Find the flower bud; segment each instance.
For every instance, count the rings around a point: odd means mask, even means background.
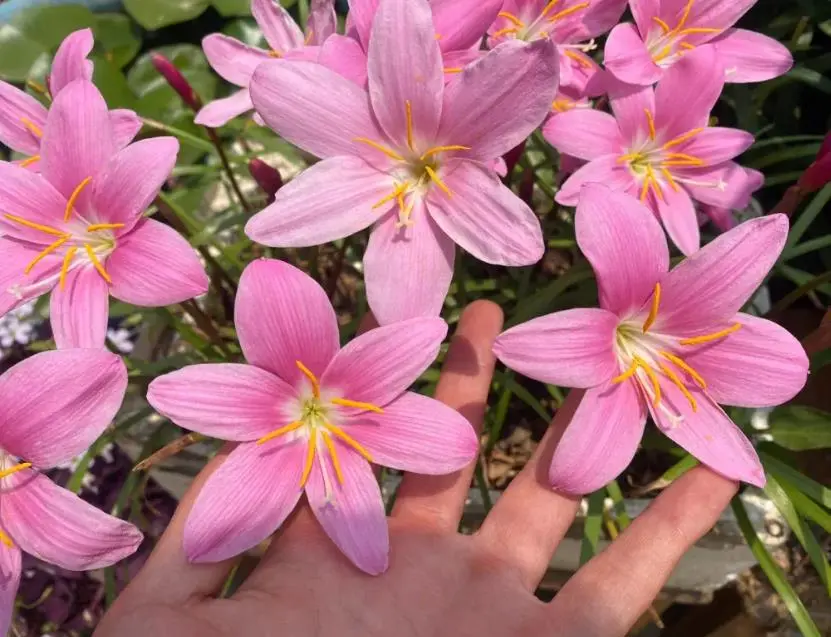
[[[804,193],[810,193],[820,189],[831,182],[831,132],[826,137],[817,155],[816,159],[808,168],[799,179],[798,184],[799,189]]]
[[[252,159],[249,163],[249,172],[262,190],[266,193],[269,204],[273,201],[276,194],[283,185],[283,181],[279,171],[261,160],[257,159]]]
[[[202,102],[188,81],[175,65],[167,58],[163,55],[158,53],[153,53],[151,56],[151,62],[156,69],[183,100],[187,106],[196,112],[202,108]]]

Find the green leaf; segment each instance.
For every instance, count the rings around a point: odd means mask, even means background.
[[[32,68],[39,62],[43,64],[44,68],[48,65],[49,57],[45,49],[41,45],[25,36],[19,29],[11,25],[0,25],[0,78],[13,82],[24,82],[29,75]]]
[[[212,0],[213,5],[219,13],[225,17],[251,16],[250,0]]]
[[[614,502],[614,509],[616,516],[617,522],[621,530],[626,529],[631,523],[631,519],[626,511],[624,498],[618,482],[614,480],[606,486],[606,490],[609,496]]]
[[[815,195],[811,202],[797,218],[793,224],[786,245],[786,250],[793,248],[798,242],[831,198],[831,184],[827,185]]]
[[[124,6],[127,11],[140,25],[149,30],[155,30],[167,26],[191,20],[199,16],[209,5],[209,0],[124,0]]]
[[[769,419],[770,433],[776,443],[785,448],[794,451],[799,451],[811,449],[819,449],[831,447],[831,414],[812,407],[797,405],[786,405],[775,409],[771,414]]]
[[[786,491],[792,502],[801,515],[817,524],[827,532],[831,534],[831,511],[827,510],[803,493],[789,482],[783,478],[779,478],[779,485]]]
[[[117,67],[122,68],[132,61],[141,48],[141,41],[134,32],[132,21],[126,15],[114,13],[96,14],[93,30],[97,47],[105,52],[105,57]]]
[[[94,26],[95,18],[90,10],[79,4],[66,4],[68,5],[38,7],[28,8],[18,13],[13,20],[13,24],[28,38],[50,51],[55,51],[66,36],[77,30]]]
[[[111,109],[120,108],[135,109],[137,104],[136,98],[123,73],[115,63],[107,59],[92,55],[94,66],[93,80]]]
[[[588,509],[584,525],[583,539],[581,544],[580,561],[581,566],[588,562],[596,553],[602,527],[603,517],[603,508],[605,496],[605,488],[588,495]]]
[[[801,491],[826,507],[831,509],[831,489],[826,487],[806,476],[785,462],[774,456],[769,451],[760,451],[759,455],[766,470],[771,473],[778,479],[788,481]]]

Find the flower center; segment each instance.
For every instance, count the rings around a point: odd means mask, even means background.
[[[703,27],[685,27],[695,0],[688,0],[676,26],[672,28],[661,18],[653,15],[652,20],[659,28],[658,30],[651,30],[647,36],[646,46],[654,62],[663,68],[670,66],[688,51],[694,49],[695,45],[685,41],[685,38],[696,35],[711,35],[720,33],[722,29]]]
[[[528,41],[549,37],[549,29],[557,22],[576,13],[589,8],[591,3],[589,1],[581,2],[571,7],[555,11],[561,0],[551,0],[539,15],[527,22],[516,15],[506,11],[502,11],[497,15],[507,21],[509,25],[495,32],[490,38],[495,39],[511,36],[517,39]]]

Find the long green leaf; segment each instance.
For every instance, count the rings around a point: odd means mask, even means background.
[[[787,493],[793,504],[802,516],[814,522],[824,529],[827,533],[831,534],[831,511],[824,508],[809,497],[785,479],[780,477],[778,480],[780,485]]]
[[[786,251],[796,246],[799,241],[810,226],[831,199],[831,183],[819,191],[798,217],[793,224],[786,245]]]
[[[780,479],[783,478],[807,495],[826,507],[831,508],[831,489],[826,487],[804,475],[800,472],[786,463],[765,451],[760,451],[760,457],[766,469],[776,477]]]
[[[583,539],[581,543],[580,560],[581,566],[590,560],[597,552],[597,547],[602,529],[603,515],[603,507],[605,496],[605,489],[601,489],[588,496],[588,509],[584,525]]]

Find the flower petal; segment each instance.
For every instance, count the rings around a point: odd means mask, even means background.
[[[466,146],[470,148],[465,155],[486,161],[502,155],[516,146],[541,124],[549,112],[558,88],[559,63],[555,45],[547,38],[528,44],[513,39],[501,44],[467,67],[446,86],[441,124],[438,135],[441,143]]]
[[[284,405],[297,394],[290,386],[272,373],[250,365],[226,363],[192,365],[156,378],[149,386],[147,397],[149,403],[160,413],[182,427],[219,439],[238,441],[254,441],[289,423],[291,418],[284,414]]]
[[[735,209],[742,209],[749,204],[752,193],[763,185],[763,176],[757,171],[745,168],[733,162],[724,162],[713,167],[689,168],[678,168],[677,173],[678,181],[682,181],[693,199],[710,205]]]
[[[461,469],[475,459],[479,449],[478,439],[469,422],[460,413],[435,399],[412,392],[406,392],[385,406],[383,414],[367,412],[348,422],[345,427],[349,434],[369,452],[374,462],[382,466],[427,475],[445,475]]]
[[[752,146],[755,140],[753,135],[745,131],[737,129],[720,127],[707,127],[695,136],[688,142],[677,146],[672,152],[685,153],[701,159],[711,166],[730,160],[739,155]]]
[[[419,201],[409,215],[414,224],[406,228],[398,228],[398,216],[394,213],[387,215],[371,233],[364,259],[364,269],[368,303],[376,319],[382,325],[422,316],[439,316],[452,281],[455,252],[455,244],[436,224],[426,212],[423,203]]]
[[[241,347],[247,361],[251,364],[271,372],[295,388],[306,379],[295,363],[299,360],[319,378],[327,368],[339,348],[339,335],[336,315],[324,290],[310,277],[297,268],[279,260],[261,259],[251,263],[244,271],[240,281],[235,308],[235,322]]]
[[[440,123],[444,85],[444,77],[441,53],[435,33],[430,7],[426,0],[382,1],[375,18],[368,50],[368,73],[369,91],[374,113],[387,136],[400,148],[405,148],[412,138],[413,147],[425,150],[424,145],[432,146]],[[411,111],[411,124],[408,130],[408,106]]]
[[[683,254],[688,256],[696,252],[700,247],[700,229],[697,214],[689,195],[681,186],[676,189],[666,185],[662,190],[663,195],[659,198],[652,194],[651,199],[670,238]]]
[[[249,91],[245,88],[232,94],[228,97],[211,101],[199,110],[194,120],[195,123],[201,125],[213,128],[217,128],[223,126],[233,119],[253,109],[254,108]]]
[[[439,227],[454,241],[477,258],[488,263],[499,265],[522,266],[530,265],[542,259],[544,245],[539,220],[531,209],[498,179],[495,173],[478,162],[459,159],[446,162],[441,171],[441,177],[453,196],[449,196],[436,187],[431,188],[427,198],[427,209]]]
[[[787,73],[793,67],[793,58],[788,48],[774,39],[757,32],[741,29],[729,29],[710,42],[716,47],[719,58],[725,69],[727,82],[738,83],[766,81]]]
[[[728,2],[721,0],[698,0],[692,4],[687,26],[699,26],[724,29],[733,26],[758,0],[732,0]],[[682,12],[683,3],[676,3],[678,7],[678,13]]]
[[[57,287],[52,290],[50,309],[50,318],[54,340],[59,349],[80,348],[103,348],[105,344],[109,314],[109,289],[106,282],[92,266],[80,266],[70,271],[66,277],[64,290]]]
[[[369,94],[352,81],[319,64],[301,61],[284,61],[278,60],[260,65],[254,75],[250,88],[252,100],[257,111],[268,125],[283,138],[317,157],[324,158],[340,155],[364,155],[368,146],[355,141],[356,138],[365,138],[385,143],[385,137],[376,123],[370,109]],[[325,99],[320,98],[325,89]]]
[[[648,34],[650,30],[654,29],[656,24],[652,18],[661,16],[660,12],[662,3],[655,0],[629,0],[629,6],[640,34]]]
[[[602,185],[595,184],[584,187],[575,220],[578,246],[591,264],[597,277],[601,307],[621,317],[639,309],[652,292],[656,283],[666,274],[669,266],[669,253],[663,231],[652,213],[633,197],[613,191]]]
[[[248,86],[257,67],[262,63],[273,59],[268,52],[258,48],[249,46],[231,37],[221,34],[211,34],[204,38],[202,42],[203,49],[210,65],[222,78],[235,85],[243,87]]]
[[[106,428],[120,407],[127,387],[127,373],[124,364],[119,357],[105,350],[81,349],[70,349],[38,353],[17,364],[0,377],[0,404],[4,405],[0,417],[0,443],[6,451],[44,469],[82,453]]]
[[[332,491],[328,489],[319,466],[315,467],[306,486],[306,494],[313,513],[327,534],[346,557],[361,570],[371,575],[379,575],[388,569],[389,540],[387,520],[379,486],[370,464],[349,448],[336,439],[334,443],[339,449],[338,457],[343,476],[343,484],[334,482],[335,471],[327,455],[324,460]]]
[[[0,237],[0,285],[0,317],[20,305],[47,292],[54,286],[62,264],[62,258],[50,255],[40,260],[27,275],[24,270],[39,256],[41,248],[27,243],[21,243],[5,237]]]
[[[636,27],[628,23],[623,23],[614,27],[609,34],[604,50],[604,62],[606,69],[612,73],[616,78],[625,83],[643,86],[648,86],[659,80],[663,76],[663,71],[653,60]]]
[[[303,46],[305,39],[301,30],[287,11],[276,0],[251,0],[251,10],[256,22],[262,30],[266,40],[275,52],[283,54],[290,50]]]
[[[501,362],[511,369],[539,381],[560,386],[582,388],[594,387],[610,379],[619,368],[614,349],[616,331],[619,321],[617,315],[602,309],[590,308],[566,310],[537,318],[507,330],[496,339],[493,350]]]
[[[343,156],[325,159],[309,168],[278,191],[274,202],[249,220],[244,230],[252,240],[265,245],[284,247],[301,247],[317,245],[349,236],[366,228],[379,218],[392,204],[376,207],[396,186],[389,174],[376,169],[358,157]]]
[[[469,49],[480,43],[483,35],[496,18],[498,13],[502,7],[502,0],[432,0],[430,3],[436,32],[440,37],[438,41],[442,51],[449,52]]]
[[[55,226],[62,226],[66,200],[59,192],[40,175],[15,165],[5,162],[0,162],[0,232],[7,236],[39,245],[49,245],[55,241],[57,235],[32,228],[11,219],[9,215],[52,228],[57,231],[63,231]]]
[[[337,353],[323,375],[321,385],[338,396],[383,407],[407,390],[433,362],[447,333],[447,325],[441,318],[417,318],[370,330],[353,340]]]
[[[565,493],[577,495],[593,492],[617,477],[630,463],[636,452],[643,433],[646,420],[646,408],[634,382],[624,382],[619,384],[608,384],[586,391],[554,452],[549,472],[549,481],[554,489]]]
[[[8,634],[15,611],[15,602],[19,586],[22,569],[22,556],[19,548],[3,546],[0,549],[0,634]]]
[[[45,107],[33,97],[5,82],[0,81],[0,142],[14,150],[29,155],[37,155],[40,151],[40,135],[45,127],[47,112]],[[26,121],[35,126],[26,127]]]
[[[592,0],[587,7],[581,0],[571,0],[556,6],[556,13],[582,6],[581,10],[564,15],[553,22],[550,33],[552,38],[559,43],[579,43],[602,35],[608,32],[620,21],[627,4],[625,0]]]
[[[776,214],[750,220],[723,234],[675,267],[664,280],[660,312],[655,324],[656,330],[682,335],[704,330],[712,333],[714,326],[729,322],[757,289],[780,255],[786,241],[789,227],[787,216]]]
[[[717,403],[745,407],[770,407],[782,404],[793,398],[805,386],[809,365],[807,355],[798,340],[786,330],[773,322],[746,314],[739,313],[734,320],[742,325],[742,329],[721,340],[697,346],[683,352],[684,360],[699,373],[707,383],[707,392]]]
[[[73,493],[54,484],[48,477],[30,470],[24,470],[5,480],[2,492],[2,522],[12,538],[26,552],[41,560],[65,569],[76,571],[92,570],[112,565],[133,554],[142,542],[144,536],[135,526],[105,513],[83,500]]]
[[[543,128],[543,134],[548,142],[560,152],[586,160],[592,160],[606,155],[623,154],[623,140],[617,121],[610,114],[590,109],[574,109],[550,118]]]
[[[120,150],[129,145],[140,131],[143,125],[142,119],[132,110],[124,109],[114,109],[109,112],[110,122],[112,129],[114,146],[116,150]]]
[[[196,253],[187,240],[170,227],[151,219],[143,219],[129,233],[119,238],[117,247],[107,260],[106,267],[112,280],[110,292],[117,299],[142,307],[160,307],[177,303],[202,295],[209,289],[209,279]]]
[[[381,0],[349,0],[349,9],[348,18],[357,33],[358,37],[366,50],[369,46],[371,33],[374,20]]]
[[[565,182],[555,196],[555,200],[562,205],[572,206],[577,205],[585,186],[591,184],[602,184],[614,191],[625,193],[630,192],[636,189],[635,180],[629,168],[618,160],[618,155],[609,155],[594,160],[578,168]]]
[[[360,87],[365,87],[368,81],[367,56],[359,42],[349,37],[333,34],[322,44],[319,56],[318,63],[334,71],[343,77],[352,81]]]
[[[337,32],[338,23],[334,0],[312,0],[308,19],[307,28],[309,32],[310,43],[316,45],[321,45]]]
[[[73,81],[80,79],[90,81],[93,75],[93,63],[87,59],[93,48],[94,42],[92,30],[88,28],[70,33],[61,43],[55,55],[49,77],[49,86],[52,94],[56,95],[66,86]]]
[[[651,86],[641,86],[630,84],[612,78],[607,80],[609,98],[611,107],[623,138],[630,146],[636,147],[645,141],[650,133],[649,126],[649,120],[646,114],[647,109],[654,117],[656,108],[654,90]]]

